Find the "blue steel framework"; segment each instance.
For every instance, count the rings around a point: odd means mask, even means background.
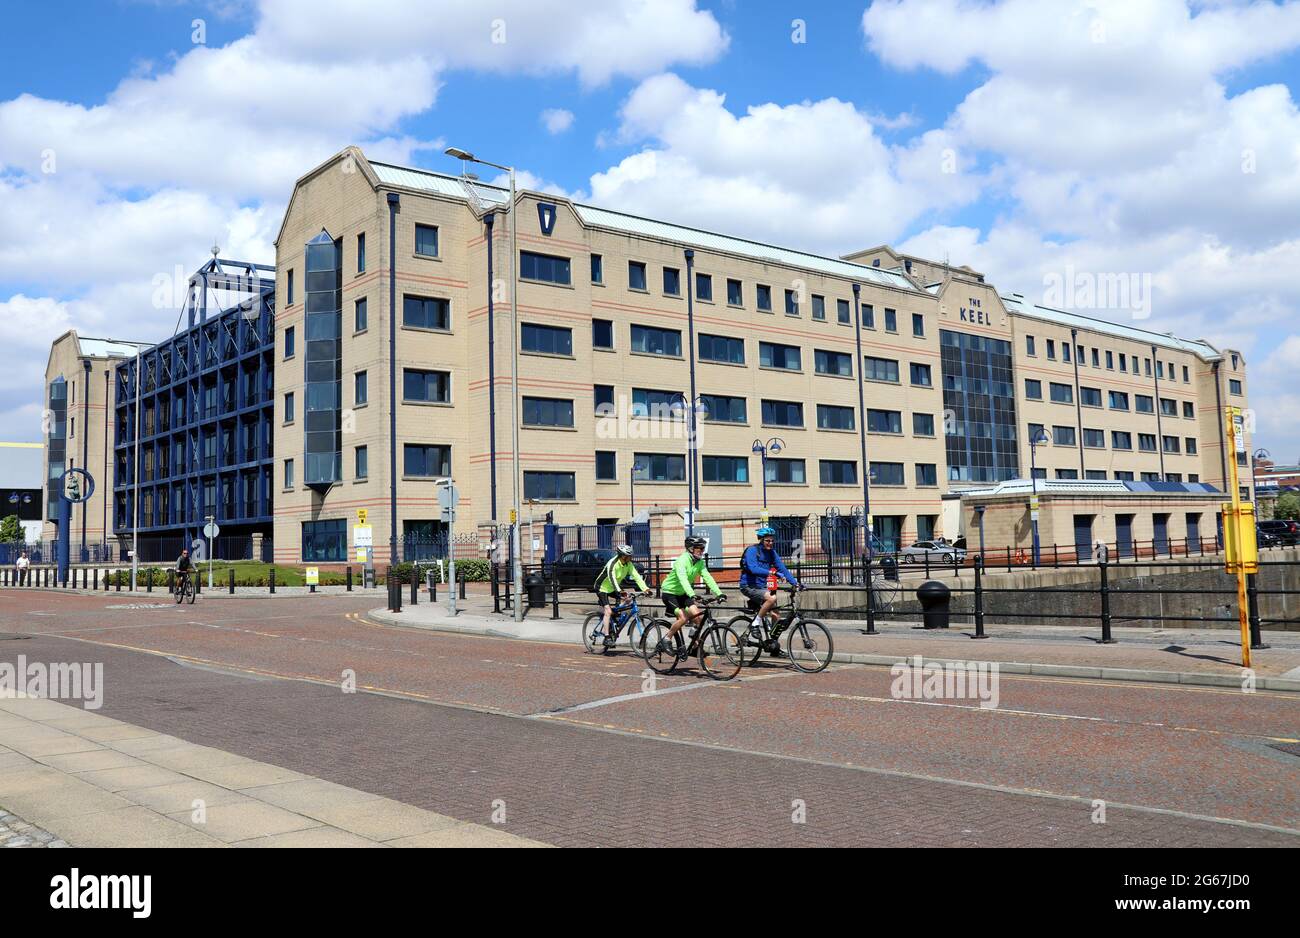
[[[135,517],[135,481],[139,474],[141,559],[172,559],[158,555],[200,536],[207,515],[216,516],[223,539],[262,533],[269,543],[272,528],[275,333],[274,329],[274,267],[214,258],[191,277],[185,312],[189,323],[186,330],[140,354],[139,365],[144,377],[139,397],[141,446],[135,446],[137,358],[125,359],[116,369],[115,424],[114,531],[128,545]],[[207,304],[210,291],[245,295],[243,301],[209,317]]]

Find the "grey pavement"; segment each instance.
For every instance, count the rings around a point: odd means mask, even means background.
[[[243,756],[197,744],[52,700],[3,696],[0,705],[0,846],[185,847],[425,846],[508,847],[545,846],[537,842]]]

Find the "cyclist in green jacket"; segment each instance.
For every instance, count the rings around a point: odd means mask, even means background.
[[[670,647],[673,638],[683,627],[688,619],[693,622],[701,617],[702,611],[694,601],[694,585],[697,578],[701,579],[714,595],[720,599],[726,598],[708,571],[704,553],[706,541],[700,536],[688,536],[685,541],[686,550],[674,561],[671,571],[661,585],[661,592],[666,612],[676,613],[676,619],[663,641],[664,648],[656,650],[663,651]]]
[[[605,644],[609,647],[613,644],[609,627],[613,607],[617,604],[616,597],[625,591],[622,586],[628,578],[632,580],[646,596],[651,592],[631,559],[634,550],[628,545],[624,544],[616,548],[615,556],[608,561],[598,578],[596,588],[599,604],[602,610],[602,624],[601,628],[605,635]]]

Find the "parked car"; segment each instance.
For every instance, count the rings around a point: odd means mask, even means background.
[[[1281,541],[1279,537],[1261,528],[1257,522],[1256,541],[1258,548],[1273,548],[1281,545]]]
[[[958,565],[964,562],[966,554],[966,550],[946,544],[939,544],[933,541],[918,541],[909,547],[903,548],[899,553],[899,559],[900,563],[924,564],[927,560],[931,563],[948,563]]]
[[[609,560],[614,557],[616,552],[612,549],[597,549],[566,550],[555,563],[554,570],[558,584],[563,589],[590,589]]]
[[[1281,545],[1288,546],[1293,546],[1300,543],[1300,521],[1277,519],[1257,522],[1257,540],[1260,533],[1264,533],[1276,537]]]

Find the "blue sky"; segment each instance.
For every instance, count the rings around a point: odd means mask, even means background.
[[[1050,275],[1063,270],[1150,275],[1156,286],[1151,318],[1134,324],[1240,348],[1249,362],[1257,441],[1285,461],[1300,461],[1293,376],[1300,367],[1300,232],[1300,113],[1300,3],[1192,0],[877,0],[873,3],[673,0],[499,0],[492,12],[469,0],[379,0],[361,5],[340,0],[125,0],[97,3],[52,2],[11,7],[0,53],[0,336],[23,361],[0,381],[0,414],[6,439],[38,439],[41,375],[49,340],[72,324],[84,333],[156,339],[171,329],[176,315],[149,302],[154,277],[200,264],[215,237],[229,253],[269,260],[276,225],[295,176],[350,142],[381,158],[455,171],[440,149],[452,143],[519,167],[533,184],[624,209],[832,254],[885,242],[981,268],[1000,286],[1037,296]],[[1133,322],[1131,309],[1080,309],[1082,313]],[[203,19],[204,43],[192,42],[193,20]],[[546,112],[571,114],[547,128]]]

